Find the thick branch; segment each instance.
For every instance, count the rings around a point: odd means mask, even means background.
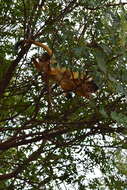
[[[18,56],[12,63],[9,67],[3,78],[0,82],[0,96],[2,96],[6,88],[8,87],[9,83],[12,78],[17,65],[18,65],[18,64],[23,57],[26,52],[28,51],[30,46],[26,46],[28,47],[24,48],[20,51]]]

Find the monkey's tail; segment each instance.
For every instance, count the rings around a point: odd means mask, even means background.
[[[53,53],[51,49],[46,45],[40,42],[32,40],[22,40],[18,42],[17,42],[15,46],[16,51],[20,45],[21,46],[23,44],[28,43],[33,44],[42,48],[47,51],[48,55],[51,56],[52,56]]]
[[[32,40],[26,40],[26,42],[33,44],[42,48],[47,51],[48,55],[51,56],[52,56],[52,50],[46,45],[40,42]]]

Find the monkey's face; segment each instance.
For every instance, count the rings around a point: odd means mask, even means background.
[[[47,54],[49,53],[43,53],[42,56],[39,57],[39,61],[42,62],[50,62],[51,57]]]
[[[93,80],[91,81],[82,81],[82,82],[77,88],[75,91],[78,95],[83,96],[87,98],[90,98],[91,94],[97,91],[98,89],[97,85],[95,84]]]
[[[86,85],[89,92],[93,93],[97,91],[98,90],[98,86],[93,82],[95,81],[91,81],[86,84]]]
[[[93,80],[91,81],[89,81],[83,84],[82,85],[82,86],[84,90],[85,91],[91,93],[93,93],[97,91],[98,90],[98,86],[95,84]]]
[[[40,57],[36,58],[32,58],[32,61],[36,68],[38,72],[41,72],[48,73],[50,69],[49,63],[50,65],[50,56],[46,53],[45,53]]]

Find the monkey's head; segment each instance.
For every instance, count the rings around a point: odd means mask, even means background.
[[[48,72],[50,69],[49,65],[50,63],[50,55],[49,57],[48,53],[44,53],[40,56],[38,57],[34,57],[33,56],[32,61],[36,68],[38,72],[43,72],[48,73]]]
[[[98,87],[94,81],[91,81],[90,87],[91,85],[90,90],[91,88],[91,93],[92,93],[96,92],[99,88]]]
[[[95,93],[98,89],[98,87],[92,79],[91,81],[87,81],[80,86],[76,89],[76,93],[81,96],[83,96],[87,98],[90,98],[92,93]]]
[[[39,58],[39,61],[44,62],[50,61],[51,58],[47,52],[43,53]]]

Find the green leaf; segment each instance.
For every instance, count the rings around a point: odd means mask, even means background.
[[[104,118],[108,118],[108,114],[107,113],[104,109],[103,106],[99,111],[103,116]]]
[[[106,67],[107,59],[106,54],[104,52],[101,48],[99,48],[95,50],[95,55],[96,59],[99,69],[105,73],[107,72],[107,65]]]
[[[111,118],[117,122],[119,123],[117,124],[121,124],[125,125],[126,128],[127,126],[127,116],[121,113],[113,112],[111,112]]]

